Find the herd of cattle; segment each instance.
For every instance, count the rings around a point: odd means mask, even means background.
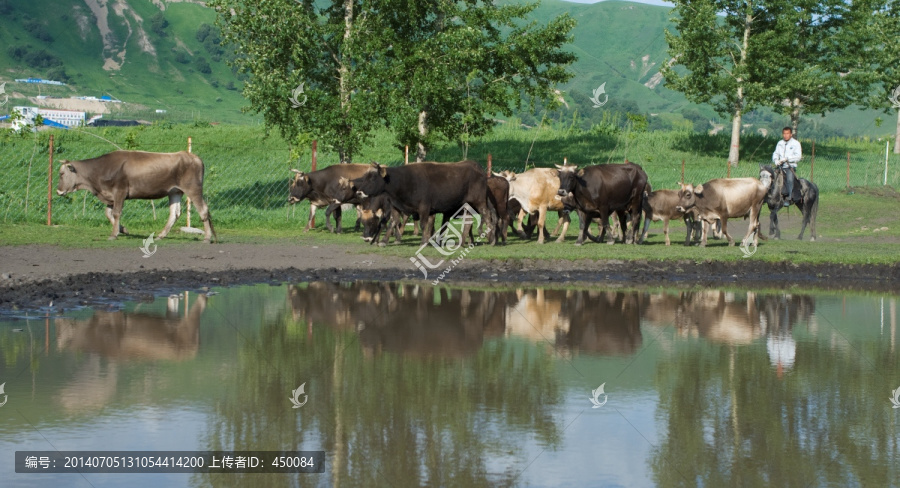
[[[770,233],[777,235],[777,211],[781,206],[781,173],[769,167],[761,168],[760,178],[713,179],[701,185],[683,185],[680,190],[653,190],[642,166],[633,163],[586,166],[560,165],[555,168],[534,168],[519,174],[510,171],[488,174],[475,160],[450,163],[425,162],[393,167],[377,164],[342,164],[307,173],[295,169],[289,192],[289,203],[311,202],[307,231],[312,226],[316,208],[326,207],[326,228],[341,233],[342,205],[356,205],[365,241],[385,244],[394,236],[399,243],[408,218],[416,219],[423,244],[433,237],[436,214],[442,214],[444,222],[465,207],[480,215],[490,244],[505,243],[509,227],[526,240],[536,231],[539,244],[548,236],[545,226],[548,211],[559,212],[558,243],[565,238],[571,210],[577,213],[580,223],[576,244],[583,244],[586,238],[596,242],[614,243],[615,239],[608,217],[616,216],[625,243],[638,243],[646,239],[650,221],[663,221],[666,244],[670,245],[669,220],[684,220],[687,231],[685,246],[696,240],[705,247],[709,228],[715,228],[734,245],[727,229],[728,218],[749,218],[750,225],[743,242],[757,244],[761,206],[767,202],[772,211]],[[186,194],[195,204],[205,228],[205,242],[215,235],[208,207],[203,198],[204,163],[190,152],[155,153],[136,151],[116,151],[94,159],[61,162],[57,194],[62,195],[85,188],[107,205],[106,215],[113,227],[110,240],[126,230],[119,222],[124,200],[169,197],[170,216],[159,238],[165,237],[181,212],[181,197]],[[801,179],[803,220],[800,239],[808,223],[815,241],[815,218],[818,196],[813,184]],[[464,219],[463,245],[472,232],[473,219]],[[590,235],[591,223],[598,222],[599,236]],[[644,217],[643,233],[638,229]]]

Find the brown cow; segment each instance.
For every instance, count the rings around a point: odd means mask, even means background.
[[[185,194],[194,202],[205,228],[205,242],[209,243],[211,236],[217,237],[213,228],[208,207],[203,197],[204,164],[200,158],[193,154],[184,151],[175,153],[155,153],[139,151],[115,151],[96,158],[78,161],[61,161],[57,191],[60,196],[82,189],[90,191],[107,206],[106,215],[113,227],[109,240],[115,240],[120,233],[128,234],[120,222],[124,201],[130,199],[157,199],[168,195],[170,215],[165,227],[157,237],[161,239],[167,235],[181,212],[181,197]]]
[[[738,217],[750,217],[750,223],[747,234],[741,243],[746,244],[752,235],[755,246],[758,242],[758,234],[760,210],[768,190],[768,185],[755,178],[735,178],[731,179],[714,179],[702,185],[685,185],[679,193],[680,200],[677,209],[683,212],[696,208],[699,218],[704,222],[700,246],[706,247],[708,226],[715,224],[716,219],[721,220],[721,232],[727,237],[730,246],[734,246],[734,239],[727,233],[727,219]]]

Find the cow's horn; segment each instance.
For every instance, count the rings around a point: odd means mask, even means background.
[[[295,173],[300,174],[301,174],[302,176],[303,172],[297,169],[291,169],[291,171]]]

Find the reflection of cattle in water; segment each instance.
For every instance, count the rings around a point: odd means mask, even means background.
[[[643,297],[643,318],[647,323],[657,326],[674,326],[683,335],[699,336],[711,341],[735,344],[748,344],[777,328],[784,329],[801,320],[808,320],[814,308],[814,300],[810,297],[793,297],[789,295],[759,295],[753,292],[729,292],[714,290],[690,292],[648,294]]]
[[[503,311],[503,295],[484,291],[452,290],[426,286],[389,283],[359,283],[353,284],[313,283],[306,287],[294,286],[289,289],[289,298],[295,320],[305,319],[335,328],[359,330],[360,340],[367,354],[385,351],[416,356],[459,356],[477,352],[485,337],[500,336],[504,330]]]
[[[516,294],[517,299],[505,312],[506,334],[525,338],[534,341],[547,341],[553,344],[559,335],[565,333],[569,328],[568,318],[562,315],[563,304],[566,300],[566,290],[555,290],[535,289],[529,290],[517,289]]]
[[[642,334],[640,328],[640,303],[637,293],[605,291],[569,291],[564,311],[570,325],[569,330],[557,340],[557,345],[565,348],[605,355],[631,355],[642,345]]]
[[[150,313],[114,311],[115,312],[97,311],[87,320],[62,318],[55,320],[58,349],[92,353],[112,359],[125,360],[183,360],[193,358],[199,349],[199,338],[200,318],[205,308],[207,299],[205,295],[198,295],[185,316],[180,316],[177,312],[177,304],[174,312],[170,309],[165,316]]]
[[[718,290],[683,291],[675,294],[652,294],[644,298],[645,304],[643,314],[644,319],[653,325],[662,326],[673,325],[682,335],[702,337],[713,342],[736,344],[748,344],[762,335],[762,330],[754,293],[728,292]]]

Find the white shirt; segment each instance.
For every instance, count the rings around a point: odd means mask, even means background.
[[[772,156],[772,161],[777,165],[782,160],[787,160],[790,166],[796,168],[798,163],[801,159],[802,156],[801,145],[796,139],[792,138],[788,141],[781,140],[777,143],[775,151]]]

